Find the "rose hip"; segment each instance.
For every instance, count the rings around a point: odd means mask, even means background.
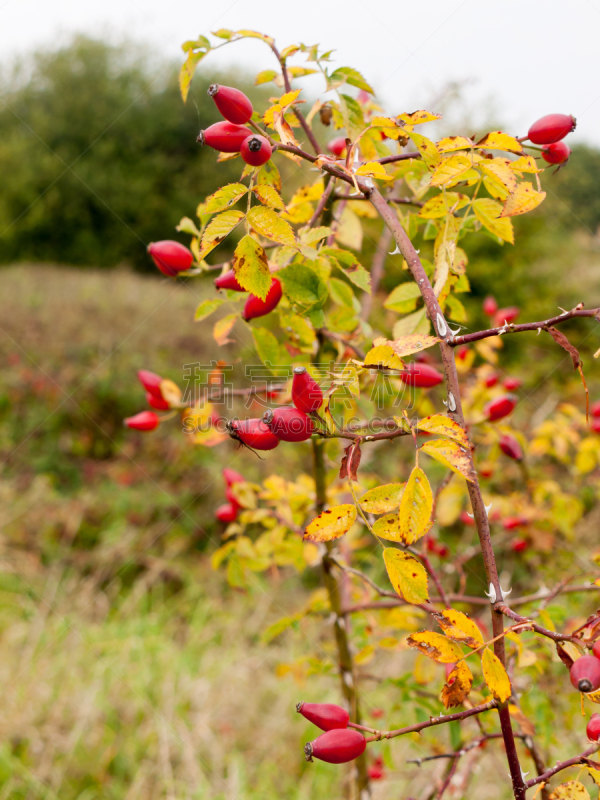
[[[320,407],[323,400],[323,393],[317,382],[309,375],[305,367],[294,367],[294,375],[292,385],[292,400],[296,408],[306,413],[310,413],[315,411]]]
[[[347,728],[349,717],[348,711],[340,706],[333,704],[319,704],[302,702],[297,704],[296,709],[299,713],[322,730],[327,731],[335,729],[343,729]]]
[[[326,732],[313,741],[306,744],[304,748],[307,760],[312,760],[313,757],[326,762],[336,764],[346,763],[353,760],[362,754],[366,747],[366,738],[357,731],[349,729],[335,729]]]
[[[233,87],[229,87],[216,84],[212,84],[209,88],[207,93],[214,101],[219,111],[224,118],[230,122],[235,124],[242,125],[248,122],[252,116],[253,110],[252,104],[248,97],[241,91]]]

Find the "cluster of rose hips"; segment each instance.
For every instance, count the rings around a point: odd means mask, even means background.
[[[367,741],[361,733],[348,727],[353,725],[349,720],[349,713],[342,707],[332,704],[316,704],[303,702],[296,705],[296,710],[309,721],[325,732],[314,740],[306,744],[304,748],[306,760],[310,761],[314,758],[330,763],[337,764],[346,763],[355,759],[365,751]]]
[[[492,295],[488,295],[484,300],[482,305],[482,309],[485,314],[492,318],[493,327],[501,327],[506,323],[510,324],[516,320],[520,313],[520,309],[516,306],[511,306],[504,308],[499,308],[496,300]]]
[[[200,131],[197,141],[203,145],[207,145],[218,151],[228,153],[239,153],[244,161],[251,166],[258,167],[263,165],[271,158],[272,150],[270,142],[262,135],[253,133],[250,129],[244,126],[251,120],[253,112],[252,103],[246,95],[236,88],[213,84],[208,88],[208,95],[212,97],[218,109],[226,121],[217,123],[204,130]]]
[[[228,524],[235,521],[241,507],[231,487],[238,483],[245,483],[245,478],[238,472],[228,467],[223,469],[222,474],[226,484],[226,490],[225,494],[228,502],[218,507],[215,512],[215,517],[220,521]]]
[[[530,128],[526,138],[534,144],[542,146],[542,157],[548,164],[559,165],[566,163],[571,153],[570,149],[563,140],[567,134],[574,130],[577,122],[573,116],[562,114],[549,114],[537,120]]]
[[[233,419],[227,425],[230,436],[251,449],[266,451],[276,448],[281,441],[292,442],[300,442],[308,440],[315,431],[315,425],[309,414],[314,414],[322,404],[323,393],[317,382],[309,375],[305,367],[295,367],[292,384],[292,396],[293,406],[285,406],[267,410],[262,418],[252,418],[243,420]]]
[[[137,374],[140,382],[146,391],[146,402],[154,409],[165,411],[170,409],[170,404],[164,397],[161,388],[164,379],[156,373],[146,370],[140,370]],[[143,411],[131,417],[125,418],[124,425],[131,429],[142,431],[151,431],[155,429],[159,426],[161,419],[154,411]]]
[[[250,294],[247,300],[242,313],[242,318],[246,321],[266,315],[276,308],[280,301],[282,296],[282,289],[280,281],[276,277],[272,277],[270,287],[266,297],[264,300],[253,294]],[[239,283],[233,270],[229,270],[213,281],[217,289],[229,290],[239,292],[244,292],[246,291]]]
[[[570,668],[570,679],[572,684],[576,689],[584,694],[596,692],[600,687],[600,640],[594,643],[592,650],[592,655],[583,656],[577,659]],[[586,734],[591,741],[600,741],[600,714],[594,713],[591,717],[586,729]]]

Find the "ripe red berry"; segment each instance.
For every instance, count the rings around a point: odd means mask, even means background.
[[[231,523],[237,518],[237,514],[238,508],[228,503],[228,504],[224,504],[218,507],[215,512],[215,517],[220,521],[224,523]]]
[[[158,397],[150,392],[146,392],[146,401],[151,408],[162,411],[169,410],[170,406],[168,402],[162,396]]]
[[[223,469],[222,474],[227,486],[230,486],[236,483],[241,482],[246,482],[244,476],[240,473],[228,467]]]
[[[212,84],[208,90],[208,95],[212,97],[219,111],[224,118],[230,122],[240,125],[247,123],[251,118],[253,111],[252,103],[246,95],[238,89],[217,84]]]
[[[469,515],[469,513],[464,509],[460,514],[460,520],[464,525],[471,526],[475,526],[475,521],[473,517]]]
[[[193,262],[193,254],[188,248],[176,241],[170,239],[148,244],[147,251],[151,256],[155,264],[162,273],[170,277],[176,276],[179,272],[186,271],[190,268]]]
[[[233,492],[229,486],[225,492],[226,500],[238,511],[241,507],[241,506]]]
[[[124,419],[124,424],[127,428],[143,431],[151,431],[158,427],[160,423],[160,419],[157,414],[151,411],[143,411],[135,415]]]
[[[592,431],[596,433],[600,433],[600,418],[596,418],[591,421],[590,427]]]
[[[247,291],[238,283],[234,270],[230,270],[215,279],[214,284],[217,289],[226,289],[241,292]]]
[[[329,763],[338,764],[352,761],[363,753],[366,747],[365,737],[357,731],[350,729],[335,729],[326,732],[313,741],[306,744],[304,748],[307,760],[312,760],[313,757]]]
[[[594,643],[592,650],[593,655],[597,658],[600,659],[600,640],[599,640]]]
[[[600,401],[597,401],[591,405],[590,410],[592,416],[596,417],[600,417]]]
[[[335,156],[340,157],[344,154],[347,148],[346,141],[344,137],[337,137],[329,142],[327,146],[328,150]]]
[[[508,516],[503,519],[503,527],[507,530],[513,530],[520,527],[526,526],[529,524],[529,520],[525,517],[521,516]]]
[[[588,693],[596,691],[600,686],[600,660],[594,656],[582,656],[574,662],[570,670],[570,678],[572,685],[582,693]]]
[[[549,114],[537,120],[530,128],[528,132],[528,138],[533,144],[545,145],[557,142],[564,138],[567,134],[575,129],[576,125],[576,120],[572,115],[558,114]]]
[[[592,741],[598,741],[600,738],[600,713],[594,713],[591,717],[586,728],[586,734],[588,738]]]
[[[383,759],[380,757],[378,757],[373,764],[370,765],[367,770],[368,775],[371,780],[380,780],[384,778],[385,774],[383,766]]]
[[[406,365],[404,372],[400,373],[400,378],[405,384],[421,388],[431,388],[441,383],[444,379],[442,374],[435,368],[427,364],[411,362]]]
[[[465,345],[458,347],[456,350],[456,355],[461,361],[465,360],[470,350],[469,349],[466,345]]]
[[[212,148],[221,152],[233,153],[240,152],[243,141],[252,133],[249,129],[243,126],[237,125],[227,121],[223,121],[214,124],[205,130],[201,130],[196,141],[202,145],[207,145]]]
[[[292,384],[292,400],[296,408],[306,413],[310,413],[315,411],[320,407],[323,400],[323,392],[318,384],[308,373],[305,367],[300,366],[294,368],[294,374]]]
[[[269,409],[264,414],[263,419],[270,429],[280,440],[288,442],[300,442],[308,440],[316,428],[313,422],[303,411],[293,407],[282,407],[274,410]]]
[[[498,309],[498,305],[496,300],[493,296],[489,295],[484,299],[482,306],[483,311],[487,316],[492,316],[496,313]]]
[[[244,444],[253,449],[266,451],[271,450],[277,447],[280,441],[278,437],[270,431],[266,424],[260,419],[254,418],[243,420],[231,420],[228,424],[228,428],[230,436],[240,441]]]
[[[484,385],[488,388],[491,388],[496,385],[498,381],[498,377],[496,373],[491,373],[486,377],[484,381]]]
[[[146,391],[158,398],[162,399],[162,394],[160,388],[163,379],[161,376],[153,372],[146,370],[139,370],[137,374],[138,379]]]
[[[508,392],[513,391],[517,389],[522,385],[522,381],[520,379],[513,377],[507,377],[503,382],[503,386]]]
[[[514,305],[510,307],[502,308],[497,311],[494,318],[494,323],[495,327],[499,327],[505,324],[514,322],[520,314],[520,309]]]
[[[243,161],[252,166],[258,167],[263,165],[271,158],[272,152],[272,147],[268,140],[262,136],[254,134],[246,138],[243,142],[240,151]]]
[[[517,399],[515,395],[507,394],[498,397],[488,403],[485,409],[486,415],[489,421],[496,421],[505,417],[512,413],[517,403]]]
[[[347,728],[349,717],[348,711],[340,706],[333,704],[319,704],[302,702],[297,704],[296,710],[308,720],[324,731]]]
[[[553,165],[566,163],[571,155],[571,150],[564,141],[560,141],[544,146],[542,149],[542,158],[548,163]]]
[[[512,539],[509,545],[510,549],[515,553],[519,553],[523,552],[528,549],[529,545],[528,541],[524,539],[516,537]]]
[[[503,453],[514,460],[521,461],[524,456],[522,448],[516,438],[509,434],[505,434],[500,438],[499,445]]]
[[[265,300],[263,300],[251,293],[247,300],[242,313],[242,318],[247,321],[263,316],[271,312],[278,304],[282,296],[282,289],[280,281],[276,278],[273,278],[269,291]]]

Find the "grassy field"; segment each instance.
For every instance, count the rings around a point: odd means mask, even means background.
[[[71,800],[155,798],[244,799],[342,797],[345,770],[320,763],[304,764],[301,746],[316,732],[293,712],[295,703],[303,699],[337,701],[334,654],[319,622],[307,623],[264,646],[260,638],[266,626],[304,603],[316,581],[308,576],[304,588],[284,571],[256,578],[249,593],[233,591],[210,566],[208,557],[222,534],[211,513],[224,498],[220,469],[227,464],[254,478],[279,468],[225,443],[214,450],[195,448],[172,428],[149,436],[123,431],[122,418],[145,407],[134,371],[146,367],[181,382],[181,364],[210,361],[215,349],[209,325],[190,321],[203,290],[124,272],[73,271],[43,266],[23,266],[3,270],[0,304],[0,450],[1,454],[0,663],[0,800]],[[377,751],[386,754],[387,778],[374,785],[374,798],[419,796],[443,768],[443,761],[422,768],[405,762],[424,753],[417,740],[404,739]],[[401,648],[364,667],[367,724],[377,724],[373,712],[391,694],[387,683],[406,672],[407,655]],[[476,777],[477,797],[499,797],[493,776],[506,773],[500,748],[490,751]],[[316,653],[322,666],[307,682],[285,675],[284,665]],[[561,752],[581,752],[580,731],[562,730]],[[407,724],[399,685],[398,699],[385,716],[397,725]],[[453,745],[446,730],[427,734],[442,753]],[[550,717],[540,735],[544,746],[551,748],[554,734]],[[535,689],[522,689],[535,703]],[[301,461],[285,464],[293,473]]]

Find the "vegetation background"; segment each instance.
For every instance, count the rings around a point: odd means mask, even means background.
[[[282,570],[256,582],[247,593],[227,588],[208,560],[222,533],[212,514],[225,494],[219,471],[228,464],[254,478],[281,471],[281,462],[260,461],[226,443],[213,450],[194,448],[170,429],[148,437],[123,432],[122,419],[144,406],[135,371],[145,367],[181,383],[183,365],[239,355],[239,342],[217,353],[209,330],[192,322],[194,308],[208,292],[208,280],[175,283],[158,276],[144,251],[148,241],[176,237],[175,227],[213,188],[239,176],[237,163],[216,164],[215,153],[196,146],[197,131],[218,119],[204,88],[216,78],[199,71],[186,106],[181,103],[174,70],[133,48],[78,37],[62,49],[42,52],[4,71],[0,79],[0,444],[0,633],[3,656],[0,662],[0,798],[87,800],[94,798],[298,798],[339,796],[339,769],[326,765],[304,765],[300,746],[311,731],[292,711],[297,700],[337,700],[336,683],[326,675],[314,674],[308,686],[294,679],[294,663],[317,650],[328,652],[317,627],[286,633],[267,646],[260,638],[268,624],[297,608],[317,580],[308,569],[303,589]],[[600,299],[600,150],[577,145],[567,167],[544,180],[548,198],[536,213],[515,220],[518,247],[500,247],[482,234],[469,247],[469,328],[482,325],[481,298],[494,292],[501,306],[520,305],[526,320],[554,314],[558,297],[563,307]],[[583,404],[580,385],[570,378],[570,364],[551,343],[506,342],[501,366],[523,380],[523,416],[564,399]],[[386,779],[374,788],[376,796],[395,796],[423,773],[405,760],[419,753],[418,742],[395,743]],[[397,677],[405,654],[396,653],[384,664],[368,664],[379,679],[368,686],[367,718],[385,695],[383,679]],[[588,365],[597,346],[586,325],[572,324],[569,335]],[[299,445],[285,452],[290,476],[302,470],[309,452]],[[259,96],[242,75],[219,77]],[[482,777],[481,797],[497,797],[497,787]],[[574,709],[566,738],[579,741]],[[553,742],[552,719],[546,720],[545,744]],[[293,187],[298,179],[289,165],[283,178]],[[600,398],[600,386],[591,379],[592,400]],[[402,724],[401,706],[391,710]]]

